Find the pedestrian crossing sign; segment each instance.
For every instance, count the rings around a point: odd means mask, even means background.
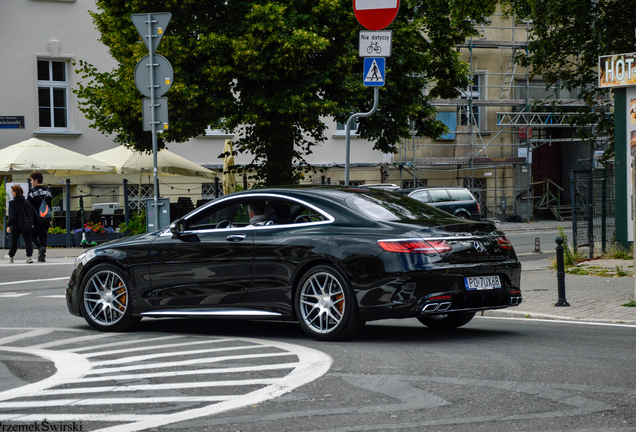
[[[383,86],[385,82],[385,58],[381,57],[368,57],[364,58],[363,77],[363,82],[365,86]]]

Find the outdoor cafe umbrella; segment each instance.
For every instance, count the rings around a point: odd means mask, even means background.
[[[153,174],[153,157],[152,153],[145,153],[134,151],[124,146],[121,146],[91,155],[91,157],[107,164],[114,165],[118,174]],[[210,179],[215,179],[216,173],[165,149],[157,151],[157,176],[176,176],[199,177]]]
[[[111,164],[95,159],[36,138],[29,139],[12,145],[0,150],[0,172],[21,172],[44,171],[51,173],[59,177],[103,173],[115,173],[115,167]]]
[[[235,173],[229,171],[229,167],[232,167],[234,164],[234,160],[232,142],[230,139],[226,139],[223,151],[225,155],[223,161],[223,190],[225,195],[235,192],[236,188],[236,182]]]

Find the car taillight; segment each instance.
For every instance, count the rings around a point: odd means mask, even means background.
[[[452,247],[445,241],[434,241],[412,240],[382,240],[377,242],[380,248],[389,252],[425,254],[437,254],[451,251]]]
[[[480,213],[481,209],[480,211],[480,206],[479,202],[475,203],[477,204],[477,212]]]
[[[508,238],[504,236],[505,237],[500,237],[497,239],[499,246],[503,249],[509,249],[507,250],[513,249],[513,245],[512,244]]]

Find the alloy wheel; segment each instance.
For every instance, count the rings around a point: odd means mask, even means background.
[[[338,280],[331,274],[324,272],[320,272],[314,274],[306,280],[301,288],[300,297],[300,312],[301,318],[307,327],[316,333],[326,334],[334,330],[342,321],[345,311],[346,306],[345,301],[344,289]]]
[[[122,278],[117,274],[109,270],[94,273],[87,282],[85,288],[83,296],[84,306],[90,320],[97,324],[104,326],[112,326],[119,322],[124,316],[128,308],[129,302],[128,290]]]

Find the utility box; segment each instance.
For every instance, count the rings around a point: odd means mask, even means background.
[[[113,215],[115,210],[121,209],[120,208],[120,204],[117,202],[112,202],[110,203],[96,203],[92,204],[92,210],[97,210],[102,209],[102,215]]]
[[[143,201],[145,201],[146,228],[147,232],[153,232],[169,227],[171,222],[170,217],[170,198],[157,198],[157,204],[159,215],[159,227],[155,227],[155,211],[154,198],[148,198]]]

